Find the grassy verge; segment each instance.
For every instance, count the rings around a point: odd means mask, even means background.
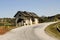
[[[45,32],[49,35],[57,38],[60,39],[60,33],[57,29],[57,27],[60,23],[59,21],[58,23],[56,23],[52,24],[45,28]]]

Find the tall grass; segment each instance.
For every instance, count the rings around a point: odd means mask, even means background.
[[[52,24],[45,28],[45,32],[49,35],[57,38],[60,39],[60,33],[57,29],[58,24],[60,27],[59,23],[60,25],[60,22]]]

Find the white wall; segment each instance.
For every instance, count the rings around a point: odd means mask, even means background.
[[[28,20],[29,19],[23,20],[26,22],[24,23],[23,22],[23,21],[18,24],[17,23],[18,18],[17,20],[16,18],[16,26],[19,26],[24,24],[25,27],[25,25],[30,25],[28,24],[32,25],[32,19]],[[35,24],[38,24],[38,18],[34,18],[35,22]]]
[[[30,21],[29,23],[29,20],[26,19],[24,25],[27,25],[25,24],[29,25]]]
[[[35,24],[38,24],[38,20],[39,19],[35,18]]]
[[[32,20],[30,18],[30,25],[32,25]]]
[[[32,25],[32,20],[30,19],[31,20],[25,19],[27,20],[23,20],[25,21],[24,25],[28,24],[26,25]]]
[[[18,18],[16,18],[16,27],[18,26],[18,22],[17,24]]]

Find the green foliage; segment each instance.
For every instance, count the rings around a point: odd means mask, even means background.
[[[40,17],[39,21],[42,22],[48,22],[59,21],[60,19],[60,14],[59,14],[52,16],[47,16],[49,17],[44,16]]]
[[[0,26],[4,26],[4,24],[2,23],[0,23]]]
[[[0,18],[0,26],[15,26],[16,24],[15,23],[15,19],[13,18]]]

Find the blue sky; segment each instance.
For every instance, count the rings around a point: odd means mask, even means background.
[[[0,18],[5,17],[13,17],[16,13],[18,11],[25,11],[34,12],[38,15],[41,16],[51,16],[56,14],[60,14],[60,0],[0,0]]]

